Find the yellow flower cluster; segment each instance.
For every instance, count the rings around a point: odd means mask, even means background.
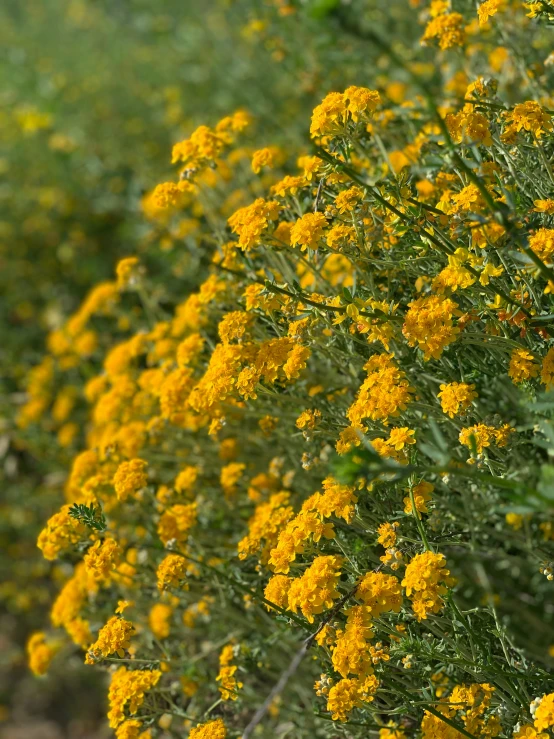
[[[463,46],[466,38],[464,28],[464,17],[459,13],[443,13],[432,19],[427,26],[424,34],[422,38],[422,43],[427,43],[432,40],[437,40],[440,49],[448,49],[458,46]]]
[[[220,670],[216,678],[216,682],[220,683],[219,689],[223,701],[230,700],[236,701],[238,697],[237,693],[243,687],[243,683],[236,680],[235,675],[238,668],[236,664],[232,664],[234,657],[234,646],[230,644],[224,647],[220,654],[219,659]]]
[[[386,354],[372,356],[364,366],[367,376],[360,388],[355,403],[347,410],[347,417],[354,427],[363,428],[362,422],[367,418],[387,422],[389,418],[398,416],[401,411],[405,411],[412,399],[413,389],[409,384],[403,371],[398,368],[391,355]]]
[[[265,230],[269,227],[271,221],[275,221],[278,217],[280,206],[276,201],[266,201],[262,198],[259,198],[250,205],[240,209],[233,214],[229,219],[229,224],[233,232],[239,236],[238,245],[245,251],[258,246],[260,238]]]
[[[125,650],[129,648],[130,644],[130,638],[134,631],[134,627],[132,623],[116,616],[112,616],[109,620],[100,630],[96,642],[89,647],[86,660],[87,664],[92,664],[103,657],[107,657],[112,654],[117,654],[121,657],[125,655]]]
[[[426,361],[432,358],[439,359],[445,347],[456,340],[459,329],[455,327],[452,320],[454,315],[459,313],[457,304],[453,300],[436,296],[430,296],[426,298],[420,298],[410,303],[403,328],[403,332],[410,346],[416,346],[422,350]]]
[[[77,519],[72,518],[69,512],[71,506],[67,505],[49,519],[45,527],[38,537],[37,545],[42,552],[44,557],[49,560],[53,560],[57,558],[60,552],[69,548],[80,540],[84,533],[84,529]]]
[[[48,341],[48,355],[28,376],[28,399],[17,415],[20,430],[53,434],[71,459],[61,509],[49,518],[37,542],[46,560],[61,560],[53,575],[59,590],[50,613],[52,628],[66,631],[65,644],[85,650],[87,663],[110,669],[109,720],[119,739],[152,738],[185,730],[193,739],[220,739],[238,734],[324,736],[323,721],[349,721],[348,732],[378,731],[381,739],[511,736],[523,714],[538,732],[554,726],[551,692],[528,711],[522,696],[537,688],[545,673],[533,667],[538,645],[524,658],[527,630],[546,594],[554,562],[547,456],[551,410],[547,401],[534,403],[539,390],[554,388],[552,307],[554,250],[550,185],[536,184],[539,172],[551,183],[552,123],[547,93],[509,106],[492,80],[461,67],[464,44],[503,21],[503,3],[485,0],[469,20],[444,0],[435,0],[419,14],[427,25],[422,41],[440,46],[437,68],[446,77],[439,101],[410,81],[431,71],[423,63],[397,81],[375,80],[379,90],[353,86],[327,94],[313,112],[310,133],[315,153],[292,158],[282,146],[239,146],[236,135],[250,123],[247,113],[237,112],[212,127],[202,125],[172,148],[179,181],[161,183],[146,197],[143,254],[119,261],[116,282],[100,284]],[[321,713],[297,709],[271,691],[279,673],[301,681],[311,668],[300,663],[308,649],[323,671],[315,692],[327,702]],[[44,675],[59,646],[44,630],[28,641],[29,666]],[[500,632],[498,612],[510,614],[514,601],[525,615],[524,628],[508,617]],[[485,66],[486,36],[470,47],[477,70]],[[537,63],[524,88],[528,95],[549,71]],[[518,601],[506,572],[517,572],[527,591]],[[506,62],[505,73],[512,96],[517,64]],[[350,14],[346,6],[332,16],[338,28]],[[469,686],[462,681],[486,665],[486,673]],[[406,717],[400,726],[383,724],[392,714]],[[506,499],[513,493],[514,511],[506,514]]]
[[[50,664],[57,651],[56,645],[47,642],[46,635],[42,632],[36,632],[29,637],[26,647],[27,651],[29,668],[37,676],[41,676],[47,673]]]
[[[466,383],[453,382],[448,384],[441,384],[440,388],[441,392],[437,394],[441,401],[442,410],[451,418],[464,413],[470,406],[472,401],[478,396],[475,390],[475,385],[471,385]]]
[[[138,458],[123,462],[118,468],[113,478],[113,483],[118,500],[123,501],[128,497],[135,494],[147,484],[147,463],[141,459]]]
[[[544,729],[548,729],[554,726],[554,693],[542,696],[534,711],[534,726],[537,731],[543,731]]]
[[[328,696],[327,707],[331,714],[332,719],[337,721],[346,722],[350,714],[355,707],[360,707],[363,703],[372,701],[378,686],[375,676],[370,676],[362,681],[355,678],[344,678],[330,688]]]
[[[157,685],[161,677],[161,672],[157,670],[128,670],[123,666],[113,673],[108,692],[109,708],[108,717],[111,728],[116,728],[125,721],[125,709],[132,715],[136,713],[144,701],[147,692]]]
[[[427,619],[431,613],[438,613],[442,610],[444,602],[442,597],[448,593],[448,587],[452,586],[455,582],[446,566],[445,555],[427,552],[417,555],[408,563],[402,583],[406,590],[406,594],[412,600],[412,607],[417,619],[422,620]]]
[[[199,725],[192,729],[189,735],[189,739],[226,739],[227,735],[226,729],[221,718],[216,720]]]
[[[337,587],[340,576],[340,568],[342,564],[342,558],[337,556],[317,556],[301,577],[292,580],[288,593],[288,609],[295,613],[300,610],[309,623],[313,623],[314,616],[332,607],[334,601],[340,597]]]
[[[380,97],[377,91],[361,87],[348,87],[343,93],[334,92],[327,95],[320,105],[315,108],[313,112],[310,131],[312,137],[324,136],[341,132],[348,123],[370,118],[380,102]]]
[[[186,574],[187,566],[185,558],[179,555],[173,554],[169,554],[159,564],[156,572],[158,588],[162,590],[172,587],[178,587],[185,578]]]
[[[103,541],[99,540],[92,546],[88,550],[83,560],[87,573],[96,580],[103,580],[108,578],[119,562],[121,557],[121,550],[117,542],[111,538],[107,538]]]
[[[477,454],[481,454],[485,448],[494,443],[499,447],[503,447],[507,445],[511,435],[516,430],[507,423],[498,428],[481,423],[474,426],[462,429],[459,436],[459,439],[461,443],[471,449],[475,446]]]

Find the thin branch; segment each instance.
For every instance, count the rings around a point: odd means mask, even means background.
[[[255,729],[263,719],[269,710],[274,700],[282,693],[291,677],[296,673],[304,657],[314,642],[317,636],[335,615],[343,606],[355,593],[358,588],[358,582],[355,587],[344,596],[329,612],[315,631],[307,638],[303,642],[299,650],[297,651],[289,665],[283,672],[263,703],[256,711],[243,733],[242,739],[249,739]]]

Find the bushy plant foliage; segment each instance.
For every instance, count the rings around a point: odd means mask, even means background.
[[[44,628],[28,640],[29,666],[38,676],[79,648],[87,666],[108,673],[108,722],[118,739],[188,735],[193,739],[264,736],[456,739],[548,736],[554,726],[554,680],[552,676],[553,486],[554,292],[554,142],[547,52],[542,54],[549,5],[487,1],[476,8],[434,0],[429,7],[408,10],[428,51],[421,57],[399,37],[375,29],[364,3],[276,3],[276,24],[317,22],[359,50],[369,46],[377,64],[363,84],[334,85],[301,124],[307,134],[299,147],[278,140],[252,144],[253,115],[243,106],[200,123],[168,151],[175,172],[142,197],[143,229],[141,245],[118,262],[112,279],[96,284],[77,310],[48,335],[46,356],[29,373],[26,399],[15,418],[23,441],[55,445],[70,457],[63,505],[46,521],[37,543],[46,560],[64,564],[64,578]],[[266,27],[252,21],[248,33],[263,33]]]

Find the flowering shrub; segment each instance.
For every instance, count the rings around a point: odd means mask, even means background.
[[[39,675],[74,648],[89,666],[109,673],[108,720],[117,738],[173,735],[208,738],[264,736],[449,737],[535,736],[554,727],[552,615],[547,605],[554,578],[553,445],[554,332],[554,228],[552,115],[545,74],[531,73],[524,50],[499,52],[497,22],[507,8],[489,0],[467,17],[440,0],[421,11],[423,44],[438,44],[444,81],[439,98],[418,68],[344,7],[330,13],[338,31],[372,42],[406,82],[397,91],[352,85],[326,95],[313,111],[304,150],[286,152],[270,141],[255,151],[242,144],[252,118],[244,109],[197,128],[173,146],[174,179],[154,186],[145,201],[149,224],[145,252],[118,261],[114,280],[95,286],[77,311],[48,337],[48,353],[29,375],[26,401],[16,417],[23,434],[42,425],[71,454],[63,505],[46,522],[37,542],[46,559],[68,566],[47,625],[28,642],[30,668]],[[148,269],[147,257],[169,234],[175,248],[157,254],[165,270]],[[510,19],[518,39],[531,23],[519,4]],[[184,294],[178,280],[192,264],[195,288]],[[491,76],[501,55],[508,66],[500,87]],[[89,341],[95,347],[84,367],[78,348]],[[529,99],[511,101],[515,80]],[[295,4],[278,3],[282,15],[294,15]],[[548,12],[531,5],[532,16]]]

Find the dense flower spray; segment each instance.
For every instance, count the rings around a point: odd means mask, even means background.
[[[291,734],[306,737],[346,731],[356,737],[377,731],[381,739],[534,736],[554,726],[547,645],[552,621],[544,608],[554,570],[554,540],[550,493],[551,404],[537,394],[554,387],[553,308],[552,104],[544,84],[550,63],[539,59],[528,70],[504,36],[505,5],[488,0],[471,12],[437,0],[419,10],[425,45],[437,45],[435,77],[423,62],[402,66],[410,55],[392,45],[398,73],[392,81],[385,41],[374,88],[353,86],[329,92],[312,111],[309,152],[263,142],[243,143],[252,122],[243,110],[192,131],[172,147],[175,176],[147,194],[142,251],[118,261],[113,282],[100,284],[49,338],[47,355],[28,377],[28,396],[17,417],[21,431],[51,434],[70,463],[60,510],[49,512],[37,545],[52,566],[57,590],[47,626],[29,638],[29,666],[39,676],[77,650],[89,668],[110,674],[108,720],[118,739],[156,739],[168,732],[203,739]],[[254,19],[244,34],[280,56],[282,39]],[[351,26],[347,5],[331,13],[335,31]],[[292,16],[295,3],[273,3],[278,18]],[[526,34],[531,24],[514,8],[514,27]],[[304,686],[316,677],[315,712]]]

